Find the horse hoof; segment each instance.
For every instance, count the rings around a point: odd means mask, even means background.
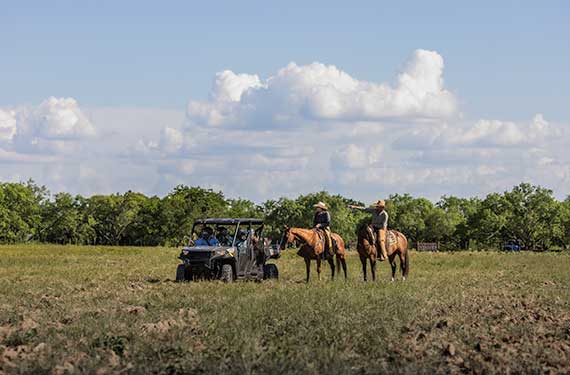
[[[396,280],[393,278],[391,278],[391,282],[394,282]]]
[[[404,277],[403,276],[402,281],[406,281],[406,277]]]

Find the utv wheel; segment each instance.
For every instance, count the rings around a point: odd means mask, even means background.
[[[278,279],[279,274],[277,266],[274,264],[267,264],[263,266],[264,280],[271,279]]]
[[[179,282],[185,281],[185,272],[186,266],[183,264],[179,264],[176,270],[176,281]]]
[[[193,278],[189,270],[186,265],[182,264],[181,264],[177,266],[176,275],[176,282],[180,282],[189,281]]]
[[[229,264],[224,264],[223,266],[222,264],[221,275],[221,280],[225,282],[230,282],[234,281],[234,277],[233,270],[232,266]]]

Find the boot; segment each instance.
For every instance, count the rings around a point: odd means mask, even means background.
[[[385,256],[384,258],[382,250],[381,247],[381,245],[377,244],[376,246],[377,254],[377,260],[381,262],[385,260]]]
[[[384,246],[381,246],[380,257],[380,261],[385,261],[387,257],[386,254],[385,246],[386,245],[382,244]]]
[[[383,230],[380,230],[378,234],[378,240],[380,247],[380,252],[379,257],[381,261],[383,261],[387,259],[386,239],[387,239],[387,231]]]

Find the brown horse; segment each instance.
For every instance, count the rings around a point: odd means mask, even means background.
[[[293,228],[286,227],[281,242],[281,249],[284,250],[287,245],[296,241],[302,244],[297,254],[304,258],[306,266],[306,282],[309,282],[310,272],[310,264],[311,260],[316,260],[318,277],[320,281],[322,255],[324,251],[325,241],[324,236],[315,229]],[[341,265],[346,279],[347,277],[347,269],[345,255],[345,246],[344,241],[337,233],[332,233],[331,236],[333,240],[334,254],[336,257],[336,266],[340,269]],[[333,260],[333,256],[328,255],[326,259],[331,267],[331,279],[334,279],[335,273],[335,265]]]
[[[409,269],[409,261],[408,242],[405,236],[401,233],[395,230],[389,230],[386,244],[388,256],[392,271],[392,281],[394,281],[397,266],[395,260],[397,254],[400,260],[400,266],[402,274],[402,279],[405,280],[408,275]],[[367,281],[367,260],[369,260],[371,268],[372,280],[375,281],[376,275],[377,249],[375,245],[375,237],[372,228],[368,225],[364,224],[359,227],[358,234],[357,250],[359,254],[362,266],[364,281]]]

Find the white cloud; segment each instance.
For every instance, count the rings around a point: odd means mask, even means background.
[[[333,168],[342,168],[353,169],[368,168],[378,164],[381,160],[383,151],[383,147],[381,144],[377,144],[366,147],[360,146],[353,144],[344,146],[335,151],[331,157]]]
[[[455,98],[443,83],[443,59],[435,52],[417,50],[391,84],[360,81],[335,66],[316,63],[305,65],[290,64],[264,80],[255,75],[237,74],[227,70],[216,75],[208,101],[191,101],[186,112],[147,108],[80,108],[76,100],[51,98],[34,107],[0,109],[0,179],[33,178],[53,189],[87,194],[134,190],[150,194],[165,194],[179,183],[223,190],[230,197],[240,196],[258,201],[325,189],[369,202],[393,193],[410,193],[435,199],[443,194],[478,195],[507,189],[523,180],[545,185],[561,192],[570,190],[570,156],[566,151],[570,136],[562,124],[548,123],[541,114],[524,122],[489,119],[464,119],[459,116]]]
[[[10,110],[0,110],[0,143],[3,143],[6,150],[21,153],[40,153],[49,154],[72,153],[79,151],[79,142],[86,139],[92,139],[96,133],[94,127],[79,107],[77,102],[72,98],[59,98],[50,97],[36,107],[23,107]]]
[[[236,74],[228,70],[226,70],[216,74],[216,77],[212,93],[212,98],[217,101],[234,102],[240,102],[243,93],[250,89],[254,89],[262,87],[259,77],[257,75],[241,74]]]
[[[471,124],[464,124],[458,123],[451,125],[444,123],[437,125],[416,127],[396,141],[395,146],[402,149],[438,149],[451,146],[469,148],[527,147],[544,143],[549,137],[561,135],[559,129],[551,127],[541,114],[537,114],[530,123],[517,123],[509,121],[481,119]]]
[[[50,97],[28,113],[22,113],[21,118],[22,124],[18,124],[18,135],[28,133],[40,138],[47,139],[57,139],[61,140],[91,137],[95,135],[95,129],[81,110],[76,100],[72,98],[60,98]]]
[[[506,147],[525,146],[534,144],[538,142],[543,142],[546,138],[552,134],[549,124],[545,121],[541,114],[537,114],[529,124],[518,124],[514,122],[495,120],[479,120],[471,127],[462,133],[449,133],[444,135],[446,141],[452,144],[466,146],[501,147]]]
[[[17,128],[16,123],[15,111],[8,111],[0,110],[0,143],[4,142],[7,143],[12,141],[16,133]]]
[[[170,153],[174,153],[179,151],[183,147],[184,143],[184,137],[182,133],[178,130],[174,128],[170,127],[164,127],[161,133],[160,144],[160,149],[165,152]]]
[[[443,86],[443,58],[435,51],[417,50],[397,78],[397,83],[393,86],[386,83],[376,83],[358,80],[334,66],[317,63],[301,66],[291,63],[263,82],[256,75],[236,74],[227,70],[217,74],[210,100],[205,102],[190,101],[187,112],[189,125],[263,128],[299,126],[299,122],[337,120],[352,122],[380,120],[384,119],[447,118],[457,114],[456,100],[453,94]]]

